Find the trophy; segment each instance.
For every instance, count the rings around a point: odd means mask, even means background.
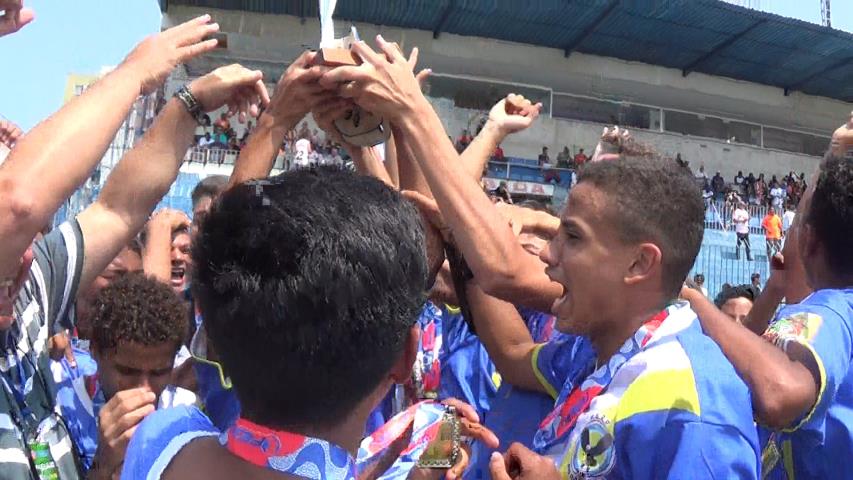
[[[391,132],[390,125],[379,116],[355,106],[342,117],[334,121],[334,125],[345,141],[356,146],[369,147],[378,145],[388,140]],[[339,39],[323,39],[318,53],[313,63],[332,67],[345,66],[356,66],[362,63],[361,59],[351,51],[351,46],[355,42],[360,40],[356,29],[353,25],[350,35]],[[323,36],[329,35],[324,27]]]

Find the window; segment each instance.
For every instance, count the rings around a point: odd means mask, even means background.
[[[801,153],[816,156],[823,156],[828,148],[830,141],[830,137],[825,137],[767,127],[764,128],[764,147],[769,148],[782,150],[795,153]]]
[[[636,128],[658,130],[660,126],[660,109],[634,105],[629,103],[585,98],[555,93],[553,103],[553,116],[563,118]]]
[[[757,146],[761,146],[761,127],[758,125],[684,112],[664,110],[665,131],[695,136],[719,139],[734,143],[748,144]]]

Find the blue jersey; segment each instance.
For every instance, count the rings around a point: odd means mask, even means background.
[[[471,332],[462,314],[443,307],[441,311],[443,340],[440,358],[441,368],[441,377],[439,399],[456,398],[473,406],[482,418],[489,412],[494,397],[500,384],[500,376],[478,336]]]
[[[695,314],[685,303],[679,303],[662,312],[640,330],[606,364],[598,365],[589,357],[590,347],[586,338],[572,337],[540,345],[534,355],[534,368],[545,389],[557,397],[555,407],[542,423],[534,438],[534,450],[553,459],[563,478],[622,478],[645,479],[672,478],[684,479],[727,478],[749,479],[758,478],[759,466],[758,441],[752,418],[751,402],[748,390],[715,343],[703,334]]]
[[[93,382],[86,380],[93,378],[97,373],[97,364],[88,351],[75,347],[73,351],[77,366],[72,368],[64,357],[59,361],[51,360],[51,370],[57,389],[57,404],[68,428],[70,434],[80,454],[82,466],[87,471],[91,466],[97,449],[98,431],[96,419],[102,402],[93,401],[94,391],[89,391]]]
[[[849,462],[853,455],[853,375],[850,368],[853,357],[853,289],[828,289],[815,292],[801,303],[783,308],[763,336],[784,350],[802,346],[812,354],[820,372],[820,383],[817,403],[790,428],[775,432],[761,428],[764,471],[768,478],[777,479],[811,478],[830,479],[851,477]]]

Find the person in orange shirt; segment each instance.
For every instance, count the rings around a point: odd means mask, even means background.
[[[768,259],[771,259],[777,253],[781,253],[782,245],[781,246],[782,234],[782,223],[781,219],[776,213],[774,208],[770,207],[767,214],[762,221],[762,226],[765,230],[767,254]]]

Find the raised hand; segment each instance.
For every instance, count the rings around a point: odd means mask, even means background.
[[[531,126],[540,113],[542,106],[541,102],[534,104],[523,96],[514,94],[510,94],[505,98],[498,102],[491,110],[489,114],[488,121],[494,125],[504,136],[521,131]]]
[[[306,52],[302,54],[291,64],[278,81],[267,112],[280,123],[284,125],[292,126],[299,122],[305,115],[319,104],[332,98],[334,94],[323,88],[318,81],[324,73],[329,71],[331,67],[312,65],[317,52]]]
[[[335,120],[344,116],[348,110],[353,109],[353,104],[351,100],[338,97],[336,94],[331,93],[326,95],[322,101],[315,105],[311,112],[314,119],[318,127],[327,133],[328,137],[340,144],[345,146],[348,151],[352,153],[354,149],[359,148],[344,141],[340,133],[334,125]]]
[[[148,223],[147,228],[151,228],[162,225],[164,228],[169,230],[170,232],[184,228],[189,229],[191,222],[188,216],[183,212],[179,210],[164,208],[154,213]]]
[[[3,16],[0,16],[0,37],[16,32],[34,20],[35,16],[35,12],[29,8],[24,8],[23,4],[23,0],[0,0],[0,9],[5,12]]]
[[[14,123],[8,120],[0,119],[0,144],[4,145],[10,149],[13,148],[18,139],[23,135],[22,130]]]
[[[419,101],[423,101],[420,85],[413,72],[411,63],[394,44],[389,43],[377,35],[377,42],[381,53],[374,52],[365,42],[355,42],[351,48],[363,61],[363,65],[337,67],[324,74],[320,80],[321,85],[327,88],[337,89],[342,97],[351,99],[366,110],[382,116],[393,123],[407,116]]]
[[[262,80],[263,76],[262,72],[247,69],[238,64],[233,64],[228,66],[221,67],[208,74],[193,81],[188,87],[205,111],[213,111],[224,105],[228,106],[230,114],[239,113],[240,122],[245,122],[248,115],[258,117],[261,107],[269,104],[270,100],[267,90]]]
[[[140,94],[145,95],[151,93],[161,86],[175,67],[192,58],[212,50],[217,46],[217,39],[204,39],[219,30],[219,25],[215,23],[210,23],[211,15],[203,15],[185,23],[148,37],[136,46],[125,59],[119,67],[134,70],[138,76],[140,83]]]
[[[155,394],[146,388],[137,388],[129,390],[121,391],[112,397],[100,411],[98,426],[99,434],[97,452],[95,458],[99,475],[111,475],[121,468],[129,441],[141,421],[148,415],[155,411]]]

